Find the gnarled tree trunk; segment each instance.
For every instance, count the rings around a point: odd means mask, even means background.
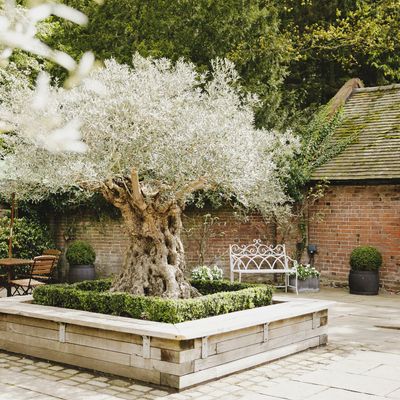
[[[120,209],[124,221],[130,237],[130,243],[121,272],[115,279],[112,286],[112,291],[121,291],[139,295],[148,295],[175,298],[186,298],[197,295],[196,291],[185,278],[184,274],[185,266],[184,251],[180,236],[182,227],[181,216],[181,207],[178,200],[181,194],[172,200],[161,200],[162,197],[159,192],[143,195],[136,171],[134,169],[130,179],[107,181],[102,188],[102,193],[106,199]],[[200,184],[196,183],[188,186],[187,190],[191,191],[198,188]]]
[[[135,227],[130,233],[130,243],[120,275],[116,278],[113,284],[113,290],[128,292],[134,294],[141,294],[177,298],[187,298],[191,295],[190,284],[185,280],[184,273],[185,266],[183,245],[180,238],[181,224],[181,209],[176,206],[161,214],[157,213],[152,207],[148,207],[141,215],[135,215],[129,222],[135,221]]]

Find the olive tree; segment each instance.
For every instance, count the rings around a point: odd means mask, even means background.
[[[0,0],[0,70],[0,85],[5,85],[10,80],[18,81],[20,74],[32,72],[36,75],[41,69],[40,62],[47,60],[64,68],[69,74],[64,86],[68,88],[79,85],[81,81],[92,69],[94,62],[94,55],[90,51],[83,53],[78,64],[71,56],[63,51],[54,49],[45,44],[41,39],[48,37],[52,30],[51,26],[48,22],[49,17],[53,15],[68,22],[84,26],[87,22],[87,17],[79,11],[63,4],[55,3],[50,0],[32,1],[25,2],[26,8],[16,4],[15,0]],[[46,126],[49,121],[53,128],[53,135],[48,135],[45,146],[48,150],[53,151],[82,152],[86,150],[84,143],[80,141],[80,133],[74,124],[64,120],[64,127],[59,126],[57,117],[47,121],[40,120]],[[31,106],[38,109],[43,107],[46,92],[50,83],[50,77],[42,71],[37,78],[37,90],[41,96],[36,96]],[[10,131],[10,125],[6,122],[8,117],[0,115],[0,133]],[[31,129],[31,140],[35,139],[35,134],[39,132]],[[42,144],[39,134],[36,144]],[[22,122],[23,115],[18,119]]]
[[[19,197],[39,201],[52,194],[74,190],[82,196],[91,196],[95,191],[120,210],[130,241],[120,275],[114,279],[113,290],[141,294],[178,298],[190,297],[193,291],[184,276],[185,263],[184,251],[180,236],[182,226],[181,212],[194,193],[210,190],[248,209],[257,209],[267,214],[275,211],[288,202],[280,179],[286,168],[283,160],[289,160],[296,143],[291,135],[256,129],[254,125],[253,105],[257,100],[241,91],[238,76],[232,64],[225,60],[214,60],[212,73],[208,75],[199,74],[192,64],[179,61],[174,64],[165,59],[154,60],[135,55],[132,68],[111,60],[106,61],[104,68],[92,72],[81,85],[68,90],[56,87],[51,88],[44,94],[20,81],[9,83],[17,87],[0,88],[2,101],[0,111],[13,126],[13,135],[7,136],[7,152],[3,156],[0,171],[0,190],[4,193],[17,192]],[[34,130],[44,143],[52,130],[51,123],[52,118],[69,121],[79,127],[87,151],[81,153],[49,152],[30,139]],[[30,107],[35,96],[47,101],[47,109]],[[38,122],[47,114],[54,117],[48,118],[48,126]],[[96,90],[91,85],[97,81]]]

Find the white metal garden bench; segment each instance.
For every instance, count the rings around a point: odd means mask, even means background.
[[[284,285],[279,285],[275,287],[284,287],[287,293],[288,287],[293,287],[298,295],[297,261],[289,257],[286,253],[285,244],[280,244],[275,246],[262,244],[260,239],[256,239],[253,244],[247,245],[230,245],[230,279],[233,283],[235,273],[239,273],[239,281],[240,283],[242,274],[284,274]],[[289,276],[294,273],[295,275],[295,284],[290,286]]]

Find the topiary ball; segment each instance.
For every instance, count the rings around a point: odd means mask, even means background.
[[[93,248],[89,243],[82,241],[74,241],[68,248],[66,253],[66,257],[70,265],[90,265],[94,263],[96,257],[95,252]]]
[[[380,252],[376,248],[369,246],[362,246],[354,249],[350,256],[350,265],[352,270],[365,271],[373,271],[377,270],[381,267],[382,263],[382,256]]]

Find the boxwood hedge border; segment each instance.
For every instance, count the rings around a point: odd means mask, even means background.
[[[68,285],[69,284],[44,285],[35,289],[33,293],[34,304],[36,304],[66,308],[134,318],[169,323],[176,323],[229,313],[272,304],[273,286],[244,283],[231,283],[225,280],[208,282],[192,281],[192,285],[197,288],[203,296],[190,299],[171,299],[147,296],[137,296],[120,292],[110,292],[111,279],[102,279],[91,281],[86,281]]]

